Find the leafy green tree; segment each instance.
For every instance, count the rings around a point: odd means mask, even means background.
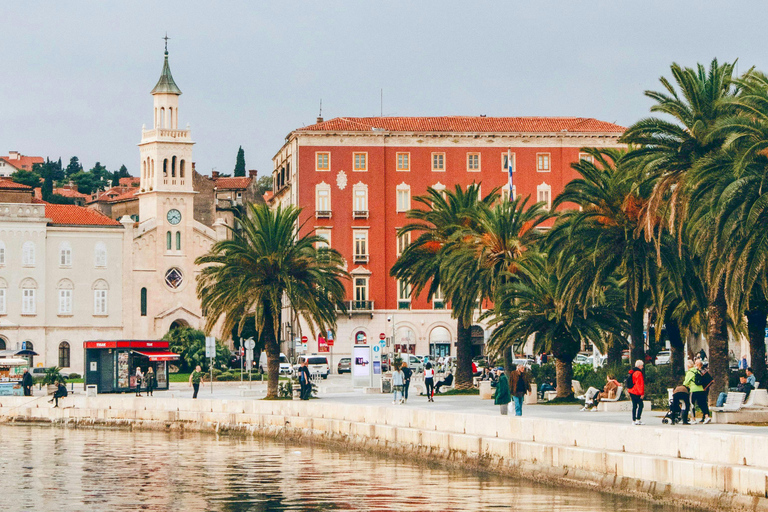
[[[246,173],[245,162],[244,151],[240,145],[237,155],[236,160],[236,164],[234,170],[234,177],[244,177]]]
[[[260,196],[264,194],[268,191],[271,191],[273,186],[273,178],[269,175],[258,177],[257,182],[257,192]]]
[[[68,178],[75,174],[84,170],[77,156],[72,156],[65,170],[65,176]]]
[[[206,321],[206,329],[209,333],[222,318],[222,331],[228,333],[237,328],[237,333],[242,333],[248,318],[252,316],[267,354],[269,379],[267,398],[277,398],[278,388],[281,314],[284,306],[290,306],[310,327],[313,332],[335,330],[337,310],[345,311],[344,303],[345,291],[343,281],[350,277],[343,269],[345,261],[337,251],[325,247],[315,248],[323,239],[315,234],[299,235],[302,226],[297,223],[301,210],[291,206],[272,210],[264,204],[248,204],[246,215],[239,219],[241,230],[231,232],[231,239],[217,242],[206,255],[198,258],[195,263],[202,266],[197,282],[197,292]]]
[[[61,163],[60,158],[57,163],[46,158],[46,162],[42,164],[34,164],[33,171],[42,177],[43,181],[41,188],[41,193],[43,201],[48,201],[53,193],[53,183],[64,178],[64,173],[61,167]]]
[[[457,320],[457,341],[456,346],[457,366],[454,385],[458,389],[469,389],[472,385],[472,344],[470,332],[474,314],[478,308],[475,301],[464,297],[463,291],[458,287],[450,285],[450,278],[454,270],[445,262],[452,243],[461,243],[460,237],[468,230],[479,231],[477,213],[478,208],[491,206],[499,197],[495,191],[479,200],[479,184],[472,184],[465,189],[457,184],[454,190],[438,191],[430,187],[425,195],[414,197],[415,202],[421,206],[408,211],[405,216],[413,221],[397,231],[399,236],[409,233],[417,233],[418,237],[404,250],[390,271],[390,275],[411,285],[413,297],[427,289],[429,301],[442,286],[446,299],[451,305],[452,316]]]
[[[97,190],[97,181],[92,173],[82,171],[70,176],[71,181],[75,184],[78,192],[85,194],[91,194]]]
[[[205,357],[205,332],[189,327],[172,328],[162,339],[169,342],[169,350],[180,355],[180,370],[183,372],[190,372],[199,364],[203,368],[208,370],[210,365],[210,359]],[[214,360],[214,366],[220,368],[226,368],[229,362],[230,357],[228,348],[217,339],[216,342],[216,356]]]
[[[131,176],[127,169],[125,165],[121,165],[120,169],[112,174],[111,186],[118,186],[120,178],[130,178]]]
[[[41,178],[36,172],[24,170],[16,170],[11,176],[11,180],[15,182],[35,188],[40,186],[40,182]]]

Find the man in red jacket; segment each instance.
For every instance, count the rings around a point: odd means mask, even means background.
[[[641,360],[637,360],[634,368],[630,370],[627,380],[627,384],[631,381],[632,385],[628,390],[632,403],[632,420],[634,425],[643,425],[641,418],[643,409],[644,387],[644,375],[642,371],[644,367],[644,362]]]

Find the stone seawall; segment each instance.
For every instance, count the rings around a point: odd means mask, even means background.
[[[167,398],[137,398],[125,396],[68,397],[67,408],[51,409],[44,398],[0,397],[0,422],[44,422],[76,426],[104,425],[127,428],[178,429],[239,433],[326,444],[470,468],[476,468],[536,480],[576,486],[713,510],[768,511],[768,437],[757,435],[676,428],[659,428],[523,417],[507,417],[339,403],[321,400],[309,402],[247,400],[198,400]]]

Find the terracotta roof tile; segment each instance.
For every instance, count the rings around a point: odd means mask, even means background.
[[[0,158],[5,161],[9,164],[17,169],[21,169],[31,171],[34,164],[42,164],[46,161],[41,157],[34,157],[19,155],[18,158],[12,158],[9,156],[4,156]]]
[[[392,117],[336,118],[298,129],[297,131],[348,131],[357,132],[380,131],[407,132],[458,132],[481,133],[545,133],[564,132],[587,133],[623,133],[625,128],[616,124],[602,121],[593,118],[571,117],[493,117],[471,116],[446,116],[442,117]]]
[[[8,179],[4,179],[0,178],[0,189],[9,190],[24,190],[33,191],[32,187],[23,184],[17,183],[13,181]]]
[[[222,178],[217,178],[215,181],[217,189],[226,189],[230,190],[235,189],[246,189],[250,184],[253,178],[249,177],[224,177]]]
[[[46,203],[45,210],[45,214],[47,218],[51,219],[50,225],[77,225],[100,226],[121,226],[120,223],[97,211],[89,208],[73,205],[63,205]]]
[[[139,189],[135,187],[131,187],[129,190],[119,195],[108,200],[107,202],[112,203],[128,200],[134,198]]]
[[[274,196],[273,192],[272,191],[268,191],[264,193],[263,196],[264,201],[268,203]]]

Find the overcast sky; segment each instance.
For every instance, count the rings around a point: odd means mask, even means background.
[[[162,69],[163,35],[168,31],[171,69],[181,91],[180,126],[191,125],[198,172],[232,172],[238,146],[245,148],[247,168],[271,173],[271,159],[292,129],[314,123],[322,99],[324,117],[380,115],[380,89],[384,90],[383,115],[586,116],[627,125],[647,114],[649,103],[641,92],[658,86],[658,79],[673,61],[683,64],[738,59],[740,72],[753,65],[768,72],[766,41],[768,5],[760,2],[605,1],[514,2],[460,1],[323,1],[239,2],[156,1],[46,2],[0,2],[0,156],[11,150],[65,160],[76,154],[88,169],[98,160],[112,171],[123,164],[137,176],[140,129],[152,123],[152,90]]]

